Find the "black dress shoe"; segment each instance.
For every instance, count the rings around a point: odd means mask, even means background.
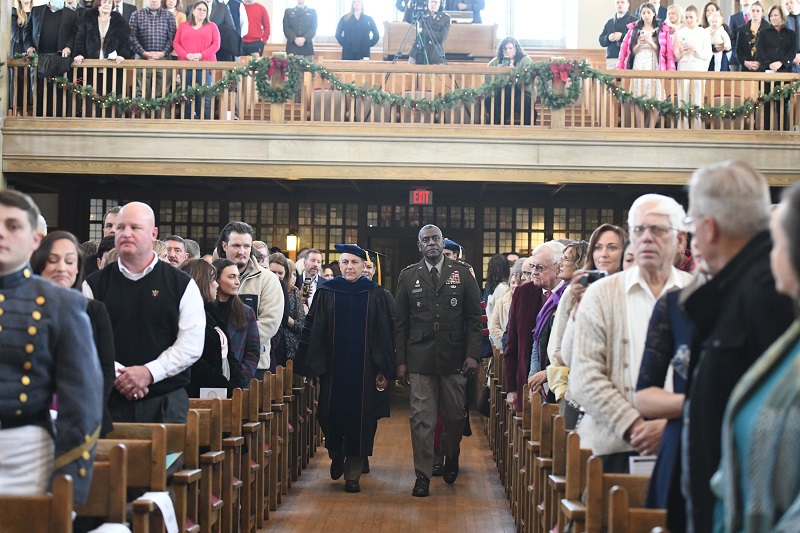
[[[433,467],[432,472],[432,476],[437,477],[442,476],[443,472],[443,465],[440,463],[436,463]]]
[[[345,483],[345,492],[350,493],[358,493],[361,491],[359,481],[353,480],[347,480]]]
[[[365,474],[370,472],[370,470],[369,457],[365,457],[362,469],[362,474]]]
[[[459,472],[459,466],[458,459],[457,457],[453,459],[449,458],[446,459],[443,469],[443,480],[448,484],[453,484],[456,480],[458,476]]]
[[[412,496],[417,497],[425,497],[429,496],[429,489],[430,479],[424,476],[419,476],[416,480],[414,487],[412,490]]]
[[[344,456],[339,456],[332,459],[330,470],[331,479],[336,480],[340,479],[343,475],[344,471]]]

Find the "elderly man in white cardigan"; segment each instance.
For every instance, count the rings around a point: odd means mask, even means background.
[[[656,194],[647,194],[636,199],[630,208],[628,223],[637,266],[594,283],[586,291],[579,306],[575,325],[574,354],[569,386],[572,397],[583,407],[585,414],[578,426],[582,446],[590,446],[594,454],[602,457],[605,472],[628,473],[628,458],[636,454],[655,455],[667,420],[645,420],[636,409],[635,392],[650,317],[657,299],[668,291],[685,286],[692,276],[673,267],[673,262],[679,243],[679,234],[684,231],[685,211],[674,199]]]

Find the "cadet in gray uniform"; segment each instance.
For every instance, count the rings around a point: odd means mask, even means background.
[[[418,263],[405,268],[399,276],[396,303],[395,341],[398,382],[411,387],[411,412],[410,421],[416,480],[412,495],[420,497],[428,496],[434,460],[434,430],[438,410],[444,426],[440,449],[445,456],[443,476],[446,483],[453,484],[458,476],[460,444],[465,420],[465,388],[467,376],[477,372],[482,336],[480,290],[468,264],[451,260],[443,255],[444,240],[438,226],[426,225],[420,230],[418,246],[425,258]]]
[[[54,475],[68,474],[73,477],[74,500],[78,505],[85,502],[90,485],[95,446],[100,432],[103,398],[103,381],[87,312],[87,301],[81,294],[60,287],[33,274],[27,262],[31,254],[38,246],[41,238],[37,231],[38,208],[28,196],[11,190],[2,190],[0,194],[0,495],[41,495],[49,489]],[[55,394],[57,398],[58,421],[53,422],[49,411]]]

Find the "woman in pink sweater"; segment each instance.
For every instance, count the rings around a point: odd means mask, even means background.
[[[181,23],[177,30],[173,44],[179,60],[184,61],[216,61],[216,54],[220,47],[220,33],[217,25],[208,21],[208,4],[203,0],[201,0],[194,4],[186,22]],[[200,119],[201,104],[204,108],[204,119],[210,119],[210,95],[206,95],[204,104],[201,103],[201,97],[197,97],[194,103],[186,103],[184,118],[193,118]],[[205,85],[210,85],[213,81],[209,70],[198,69],[188,70],[184,74],[184,84],[186,88],[196,84],[202,85],[205,76]]]

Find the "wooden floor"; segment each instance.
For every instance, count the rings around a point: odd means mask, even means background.
[[[498,533],[515,531],[512,517],[482,426],[481,414],[472,413],[473,436],[462,440],[459,478],[454,485],[446,485],[441,477],[432,478],[429,498],[415,498],[410,495],[415,479],[410,439],[408,397],[408,390],[397,388],[393,394],[391,418],[380,420],[371,465],[371,472],[361,476],[361,494],[344,493],[344,479],[332,481],[329,474],[330,461],[324,448],[320,448],[277,511],[271,514],[265,530],[271,533],[301,533],[323,531],[327,533],[392,532],[439,533]]]

